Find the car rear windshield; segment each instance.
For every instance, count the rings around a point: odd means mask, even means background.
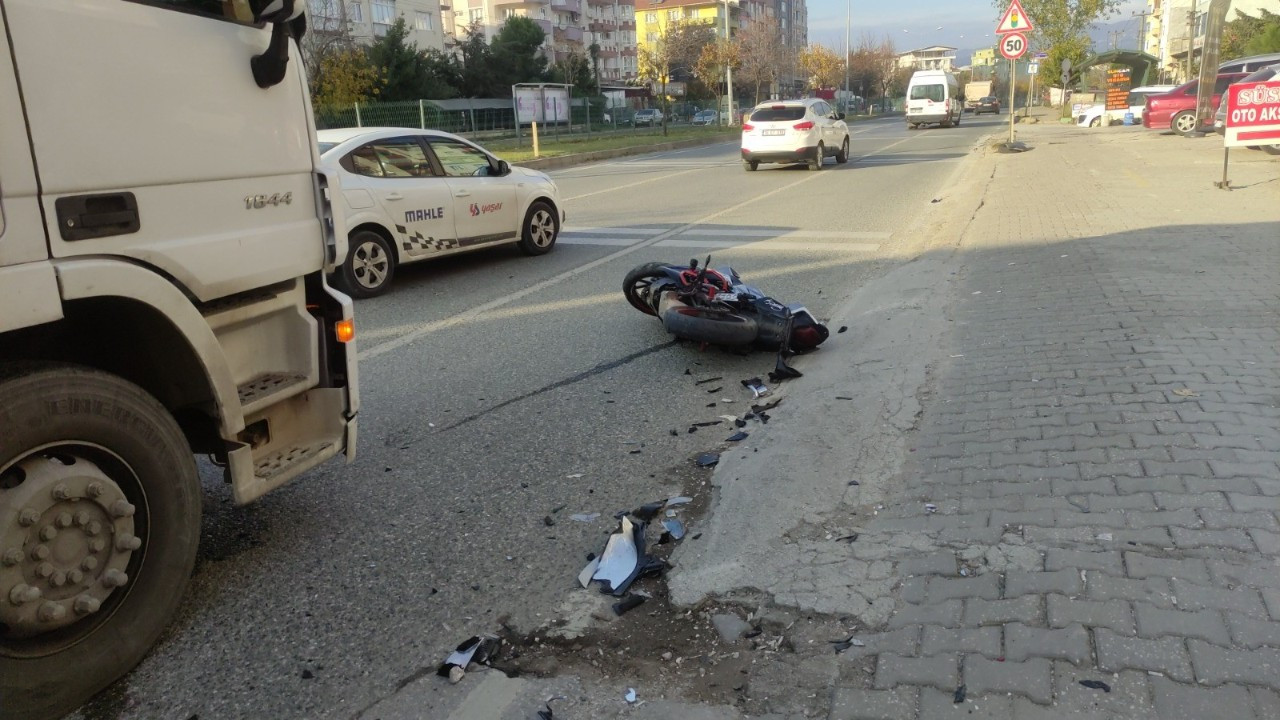
[[[779,106],[775,107],[767,107],[754,110],[751,114],[751,121],[756,122],[787,121],[793,121],[802,119],[805,114],[805,108],[802,106]]]
[[[912,87],[909,99],[916,100],[931,100],[937,102],[941,102],[944,100],[945,86],[940,83],[935,85],[916,85]]]

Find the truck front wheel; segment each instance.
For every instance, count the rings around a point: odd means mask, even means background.
[[[85,367],[48,363],[0,364],[0,592],[0,704],[6,718],[37,719],[61,717],[138,664],[176,611],[193,568],[200,533],[201,491],[190,447],[169,412],[143,389],[116,376]]]

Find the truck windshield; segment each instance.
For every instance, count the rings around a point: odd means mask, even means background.
[[[931,100],[935,102],[942,102],[944,99],[944,86],[940,84],[934,85],[917,85],[912,87],[909,99],[916,100]]]

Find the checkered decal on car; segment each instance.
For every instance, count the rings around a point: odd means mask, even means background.
[[[402,248],[411,255],[421,254],[427,252],[436,252],[454,249],[460,247],[460,243],[454,239],[437,239],[423,236],[420,232],[408,230],[405,226],[396,224],[396,231],[402,235]]]

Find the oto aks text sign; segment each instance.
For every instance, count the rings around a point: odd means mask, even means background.
[[[1229,86],[1227,90],[1227,101],[1225,147],[1280,144],[1280,81],[1240,83]]]

